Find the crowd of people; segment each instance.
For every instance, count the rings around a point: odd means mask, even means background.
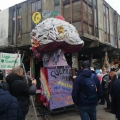
[[[32,79],[28,77],[28,79],[31,79],[30,82],[27,83],[26,79],[24,75],[24,71],[22,67],[18,66],[17,66],[12,69],[11,73],[9,73],[5,79],[5,88],[2,83],[0,86],[0,120],[25,120],[27,113],[28,113],[30,101],[29,100],[29,95],[34,95],[36,92],[36,82],[35,78],[33,81]],[[9,88],[6,87],[6,83],[9,87]]]
[[[106,101],[106,107],[103,109],[107,112],[109,112],[115,114],[117,119],[120,120],[120,81],[120,68],[116,69],[117,68],[112,68],[109,70],[105,69],[107,68],[100,69],[96,69],[96,70],[92,67],[90,67],[90,65],[88,61],[84,61],[81,65],[81,70],[77,72],[77,76],[74,81],[74,84],[72,93],[72,97],[74,102],[78,108],[80,115],[82,120],[97,120],[96,113],[97,112],[96,109],[97,104],[104,105]],[[95,95],[96,93],[96,97]]]
[[[105,68],[101,69],[96,69],[96,70],[92,67],[90,67],[90,65],[88,61],[84,61],[81,65],[81,70],[77,71],[76,73],[76,77],[74,77],[74,82],[72,94],[73,101],[77,107],[82,120],[97,120],[96,113],[96,108],[97,104],[104,105],[106,102],[106,107],[103,109],[107,112],[109,112],[115,114],[117,119],[120,120],[120,92],[120,68],[116,69],[117,68],[111,68],[110,71]],[[7,76],[5,79],[6,82],[9,87],[8,90],[6,87],[3,91],[3,86],[0,85],[0,120],[25,120],[25,118],[28,112],[29,108],[29,103],[30,103],[29,99],[29,95],[34,95],[36,92],[37,87],[36,86],[36,80],[34,80],[27,74],[29,80],[27,84],[26,79],[24,75],[24,71],[22,67],[18,66],[17,66],[12,69],[12,70]]]

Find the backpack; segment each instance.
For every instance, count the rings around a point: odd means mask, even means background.
[[[87,99],[93,99],[97,97],[97,89],[96,84],[93,78],[94,76],[94,74],[93,74],[88,78],[87,78],[83,76],[85,78],[85,82],[83,86],[82,85],[83,89],[83,92],[82,92]]]
[[[7,82],[3,81],[0,83],[0,88],[4,90],[5,91],[9,91],[9,86]]]

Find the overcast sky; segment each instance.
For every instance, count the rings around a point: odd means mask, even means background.
[[[120,0],[105,0],[106,2],[110,4],[110,6],[116,10],[119,14],[120,16]]]
[[[11,6],[16,5],[14,4],[19,3],[26,0],[0,0],[0,9],[2,10]],[[111,6],[112,7],[120,14],[120,0],[106,0]],[[50,0],[48,0],[48,1],[49,1]]]
[[[23,1],[26,1],[24,0],[0,0],[0,9],[2,10],[10,7],[11,6],[12,6]]]

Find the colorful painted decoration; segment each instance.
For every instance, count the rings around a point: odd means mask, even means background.
[[[50,59],[50,54],[48,53],[44,53],[43,58],[42,56],[43,66],[46,67],[48,66],[48,63]]]
[[[45,52],[54,51],[57,47],[62,48],[65,52],[69,51],[67,52],[78,52],[80,50],[84,43],[80,38],[78,33],[76,29],[73,25],[68,23],[68,22],[55,18],[49,18],[45,20],[38,24],[35,28],[35,29],[32,30],[31,35],[32,39],[31,43],[32,41],[32,46],[36,48],[38,48],[36,49],[41,52]],[[49,46],[53,45],[52,46],[52,47]]]
[[[55,18],[65,21],[65,18],[63,16],[59,15],[58,14]]]
[[[67,106],[72,105],[74,104],[72,98],[71,94],[72,92],[73,84],[73,80],[72,82],[70,75],[71,77],[71,68],[67,66],[65,69],[62,65],[62,67],[58,67],[57,69],[52,67],[50,68],[48,68],[48,82],[51,89],[51,95],[49,104],[50,110]]]
[[[58,11],[54,11],[51,13],[51,17],[54,17],[60,14]]]
[[[41,16],[40,12],[36,12],[32,15],[32,19],[35,24],[38,24],[41,20]]]
[[[42,68],[40,69],[40,73],[41,79],[40,77],[41,83],[43,94],[47,100],[48,102],[50,99],[50,91],[47,80],[44,73],[44,69]]]
[[[45,19],[50,17],[52,12],[49,10],[44,10],[42,13],[42,17],[45,18]]]

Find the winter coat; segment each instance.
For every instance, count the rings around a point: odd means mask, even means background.
[[[112,107],[111,105],[112,112],[116,114],[117,118],[119,116],[120,119],[120,78],[119,80],[115,80],[112,85],[111,89],[112,97],[112,105],[111,103]]]
[[[28,86],[26,82],[24,82],[22,77],[16,74],[10,73],[12,74],[9,74],[6,78],[6,80],[9,85],[9,90],[12,95],[17,98],[17,99],[19,103],[23,113],[27,113],[29,108],[29,95],[34,95],[36,92],[36,87],[37,86],[33,85],[30,87]]]
[[[0,120],[23,120],[22,115],[21,108],[20,110],[19,104],[16,98],[11,95],[8,91],[5,91],[0,88]]]
[[[93,78],[95,82],[97,89],[97,97],[96,97],[92,99],[91,100],[86,98],[86,97],[81,95],[81,90],[84,89],[83,86],[85,83],[85,77],[89,78],[92,74],[92,71],[90,70],[83,70],[81,71],[80,71],[78,76],[77,77],[74,82],[72,93],[72,97],[74,102],[77,106],[81,106],[85,105],[83,106],[93,105],[97,105],[97,102],[100,97],[102,94],[102,89],[99,81],[96,75],[95,73]]]
[[[108,74],[104,74],[102,80],[102,87],[103,93],[108,93],[108,88],[110,81],[109,75]]]
[[[108,88],[108,92],[111,96],[112,95],[111,91],[112,85],[114,81],[118,80],[118,76],[116,75],[114,75],[112,81],[110,77],[110,82]]]

